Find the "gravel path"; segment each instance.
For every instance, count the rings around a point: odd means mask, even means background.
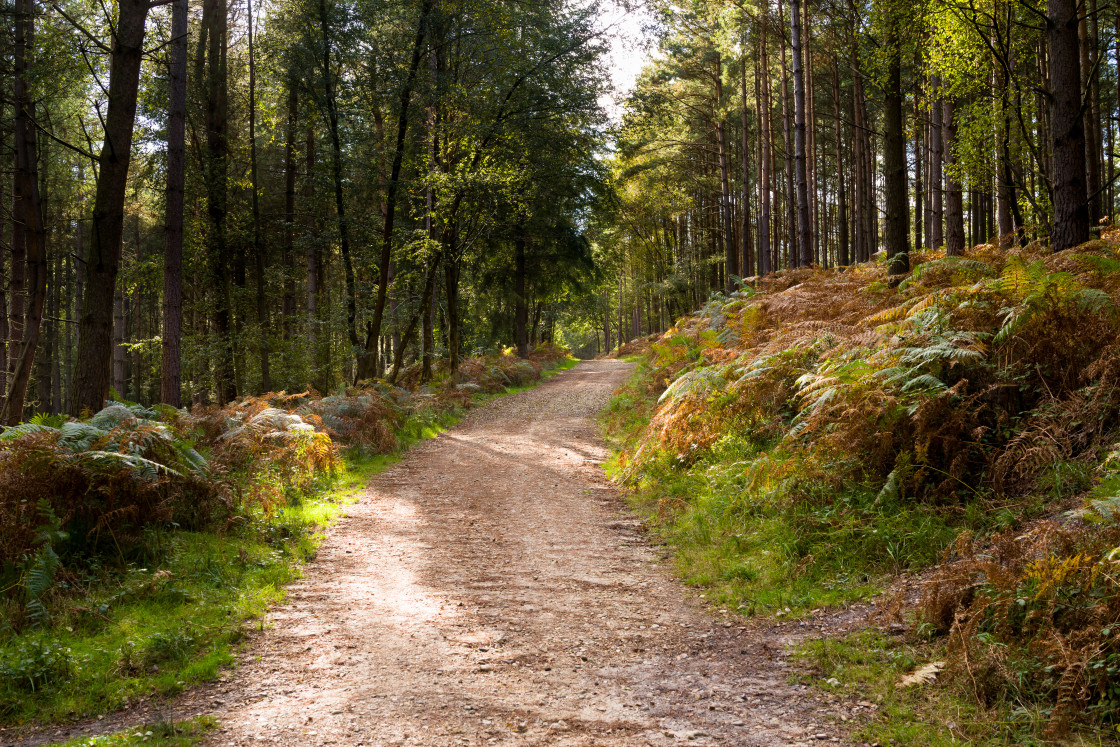
[[[211,712],[222,722],[214,745],[667,745],[674,744],[777,745],[839,740],[837,732],[819,721],[826,708],[801,686],[790,685],[779,637],[710,611],[681,586],[602,474],[599,464],[607,456],[593,420],[628,374],[629,365],[618,361],[587,361],[527,392],[504,397],[470,414],[457,428],[411,449],[406,458],[377,477],[362,500],[334,528],[287,602],[268,615],[272,628],[257,636],[240,666],[223,681],[188,695],[177,714]]]

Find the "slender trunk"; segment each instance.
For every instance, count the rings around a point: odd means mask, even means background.
[[[17,425],[23,418],[24,403],[38,345],[46,298],[48,272],[42,202],[40,196],[37,166],[38,157],[34,99],[28,89],[27,79],[30,51],[34,49],[34,8],[32,0],[18,0],[15,33],[14,67],[15,73],[15,136],[16,176],[24,202],[23,217],[26,222],[26,263],[29,294],[22,337],[8,395],[0,419],[6,425]]]
[[[264,245],[261,234],[256,136],[256,76],[254,52],[254,22],[252,0],[247,1],[249,88],[249,123],[250,169],[252,196],[253,248],[256,280],[256,301],[259,332],[261,383],[262,390],[266,392],[271,391],[272,387],[270,364],[270,346],[266,289]]]
[[[161,401],[174,407],[181,406],[182,267],[185,169],[185,126],[187,58],[188,0],[176,0],[172,5],[172,19],[170,61],[170,95],[168,119],[168,137],[163,294],[163,323],[161,345]]]
[[[906,179],[905,139],[903,117],[903,97],[901,85],[901,58],[896,20],[890,20],[891,26],[886,43],[889,57],[885,88],[884,115],[884,159],[886,231],[885,240],[887,253],[890,258],[889,274],[900,275],[909,271],[908,214],[908,199]]]
[[[331,53],[332,43],[326,0],[319,0],[319,17],[322,47],[321,69],[324,87],[324,99],[331,142],[331,162],[336,214],[338,221],[339,247],[343,265],[346,299],[347,329],[348,339],[358,358],[359,378],[371,378],[362,374],[362,358],[357,323],[356,281],[351,254],[347,216],[345,203],[339,118],[336,93],[336,84]]]
[[[731,199],[729,169],[729,161],[726,126],[720,109],[723,97],[721,63],[721,58],[717,57],[715,80],[715,97],[712,114],[716,124],[717,147],[720,176],[720,196],[719,211],[724,250],[724,292],[729,295],[733,290],[732,276],[738,274],[737,257],[734,244],[733,227],[731,216]]]
[[[411,97],[424,46],[424,41],[433,0],[422,0],[419,19],[416,28],[408,76],[401,90],[396,143],[389,181],[386,187],[386,213],[383,226],[378,288],[372,320],[368,323],[364,352],[360,354],[357,375],[358,380],[372,378],[378,369],[377,341],[380,335],[387,295],[388,277],[392,256],[393,230],[400,176],[406,143]]]
[[[948,168],[945,175],[945,243],[947,256],[957,256],[963,253],[965,246],[962,187],[953,173],[954,157],[952,151],[956,144],[955,103],[947,97],[943,103],[942,111],[943,119],[943,134],[944,162]]]
[[[460,259],[458,253],[456,224],[453,222],[445,228],[444,238],[445,298],[447,307],[448,343],[448,362],[449,378],[452,383],[457,382],[459,363],[460,329],[459,296]]]
[[[1090,226],[1097,224],[1101,217],[1100,200],[1099,121],[1093,98],[1094,80],[1097,76],[1095,69],[1096,61],[1095,34],[1090,33],[1090,18],[1095,22],[1095,0],[1089,0],[1088,13],[1080,18],[1078,29],[1081,75],[1081,86],[1079,90],[1083,92],[1083,124],[1088,203]]]
[[[527,239],[523,226],[518,226],[515,233],[514,242],[515,256],[514,279],[515,311],[515,343],[520,357],[524,358],[528,356],[529,343],[527,326],[528,322],[527,276],[526,259]]]
[[[780,23],[780,62],[782,82],[783,133],[785,152],[786,197],[787,239],[787,266],[792,267],[797,266],[800,256],[798,249],[798,217],[795,198],[795,174],[793,160],[793,147],[792,136],[793,124],[791,118],[789,80],[785,42],[785,18],[782,0],[778,0],[778,8]]]
[[[740,228],[740,274],[745,277],[754,273],[754,264],[752,255],[753,239],[751,232],[749,140],[749,128],[747,102],[747,83],[746,72],[747,60],[745,55],[740,59],[741,73],[741,167],[742,181],[741,188],[742,218]],[[755,100],[755,109],[758,109],[757,94]]]
[[[207,92],[205,117],[206,125],[206,171],[205,176],[209,225],[208,238],[212,281],[218,296],[213,320],[218,343],[214,360],[214,375],[217,401],[221,404],[237,398],[237,391],[233,307],[233,294],[231,285],[229,247],[227,232],[228,194],[228,145],[227,6],[224,0],[205,0],[203,8],[203,23],[208,33],[206,58]]]
[[[285,231],[284,238],[284,287],[283,310],[283,338],[285,342],[285,359],[287,363],[288,350],[292,343],[293,322],[296,314],[294,275],[295,237],[296,152],[295,140],[298,115],[298,91],[293,74],[289,71],[284,163],[285,177],[285,191],[284,214]],[[287,375],[291,377],[290,362],[285,367]]]
[[[791,26],[794,88],[794,164],[796,183],[797,243],[799,253],[799,265],[808,267],[813,263],[812,234],[808,189],[806,142],[806,99],[802,47],[802,25],[800,0],[791,0]]]
[[[943,108],[940,102],[940,80],[938,76],[931,76],[932,99],[931,110],[932,122],[930,130],[931,172],[929,187],[932,197],[932,208],[931,247],[937,249],[944,245],[943,188],[943,134],[945,130],[943,123]]]
[[[761,200],[759,222],[759,273],[764,276],[771,272],[771,232],[772,156],[771,110],[769,65],[767,56],[766,21],[763,17],[762,22],[760,49],[760,74],[756,76],[756,90],[759,78],[762,79],[761,92],[762,96],[760,124],[761,151],[759,180],[760,184]]]
[[[841,125],[841,111],[838,63],[834,57],[832,67],[832,85],[834,109],[837,175],[838,183],[837,191],[838,201],[838,261],[841,266],[850,265],[849,232],[847,210],[844,160],[843,155],[843,141]]]

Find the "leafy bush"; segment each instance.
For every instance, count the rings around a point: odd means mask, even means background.
[[[61,646],[48,637],[36,637],[15,648],[14,652],[0,660],[0,685],[11,694],[43,690],[63,681],[74,673],[77,663],[70,649]]]

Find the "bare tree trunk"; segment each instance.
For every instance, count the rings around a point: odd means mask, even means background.
[[[161,401],[175,407],[181,406],[182,267],[185,167],[185,122],[187,62],[188,0],[176,0],[172,5],[172,13],[167,171],[163,295],[163,325],[161,345]]]
[[[1096,64],[1095,34],[1090,34],[1090,17],[1095,24],[1095,0],[1089,0],[1089,13],[1081,17],[1078,26],[1079,45],[1082,87],[1084,104],[1082,108],[1084,121],[1083,125],[1088,202],[1090,226],[1097,224],[1101,217],[1100,200],[1100,172],[1099,149],[1100,133],[1098,111],[1094,103],[1094,82],[1097,77],[1095,68]]]
[[[1056,252],[1077,246],[1089,239],[1090,216],[1087,197],[1084,119],[1082,115],[1081,82],[1078,37],[1078,3],[1073,0],[1048,0],[1049,88],[1051,140],[1053,226],[1051,232],[1051,250]]]
[[[963,253],[965,246],[965,237],[962,188],[950,168],[945,175],[945,195],[946,253],[950,256],[958,256]],[[952,151],[956,144],[955,103],[947,97],[942,105],[944,162],[947,166],[952,167],[955,161]]]
[[[295,153],[296,126],[298,117],[298,91],[293,73],[289,72],[284,161],[285,177],[285,188],[284,219],[285,224],[284,249],[283,339],[286,344],[284,358],[286,373],[290,380],[291,375],[290,354],[289,349],[292,343],[293,331],[293,323],[296,312],[294,277],[296,168]]]
[[[838,64],[834,57],[832,67],[832,87],[833,95],[836,147],[838,214],[838,261],[841,266],[846,266],[850,264],[849,228],[848,223],[844,160],[843,155],[843,146],[841,109]]]
[[[909,271],[908,214],[908,196],[906,178],[905,139],[903,117],[903,96],[901,86],[901,60],[897,19],[891,19],[886,44],[889,56],[885,87],[884,116],[884,158],[886,231],[885,240],[887,253],[890,258],[890,275],[900,275]]]
[[[362,374],[362,358],[357,323],[356,281],[351,255],[348,223],[344,195],[340,129],[336,95],[336,85],[331,55],[332,43],[326,0],[319,0],[319,17],[322,40],[322,58],[321,62],[324,87],[324,99],[331,141],[331,161],[336,212],[338,220],[339,245],[343,266],[346,297],[347,325],[347,334],[351,346],[358,356],[358,378],[371,378]]]
[[[932,102],[931,107],[930,147],[931,151],[930,163],[931,173],[929,185],[932,206],[931,217],[931,248],[938,249],[944,245],[943,191],[944,187],[942,166],[944,157],[943,150],[943,108],[940,102],[940,79],[936,75],[931,77]]]
[[[237,344],[235,340],[233,297],[230,274],[230,261],[227,231],[228,193],[228,96],[227,39],[228,15],[225,0],[204,0],[203,23],[208,33],[206,59],[206,154],[205,181],[209,222],[208,238],[212,281],[217,294],[214,322],[218,345],[214,359],[214,375],[218,403],[223,404],[237,398],[237,381],[235,357]],[[235,280],[240,271],[234,267]]]
[[[372,320],[368,323],[364,352],[359,356],[357,379],[371,379],[378,369],[377,341],[380,335],[387,295],[388,277],[392,257],[393,231],[400,175],[406,143],[411,97],[424,46],[433,0],[422,0],[419,19],[417,23],[408,76],[401,90],[396,143],[390,176],[386,191],[386,205],[387,209],[383,226],[378,288]]]
[[[753,249],[753,238],[751,234],[750,185],[750,177],[749,128],[747,102],[747,78],[746,73],[747,59],[744,53],[740,60],[741,72],[741,169],[742,179],[741,188],[742,216],[740,227],[740,253],[739,264],[740,274],[745,277],[754,274]],[[757,113],[758,103],[756,94],[755,107]]]
[[[5,425],[17,425],[23,418],[24,403],[38,345],[46,298],[48,272],[42,202],[40,197],[37,164],[38,157],[34,99],[29,93],[27,80],[28,58],[34,47],[34,8],[32,0],[18,0],[15,28],[14,70],[15,132],[16,182],[23,200],[23,217],[25,221],[26,265],[30,294],[10,387],[0,418]]]
[[[761,91],[762,99],[760,110],[760,138],[761,148],[759,184],[761,196],[758,234],[759,232],[759,273],[763,275],[769,274],[771,270],[771,218],[772,176],[772,144],[770,87],[767,51],[766,23],[765,16],[762,20],[761,38],[759,48],[761,74],[756,74],[756,91],[759,87],[758,80],[762,79]]]
[[[798,239],[798,222],[793,154],[793,125],[790,104],[789,76],[787,70],[787,54],[784,41],[785,35],[785,18],[782,0],[778,0],[778,8],[780,23],[780,62],[782,80],[783,132],[785,150],[786,202],[788,267],[796,267],[800,257]]]
[[[250,172],[252,195],[253,249],[255,266],[257,318],[260,338],[259,342],[260,348],[261,388],[266,392],[271,391],[272,387],[270,364],[270,347],[268,309],[266,296],[265,259],[265,250],[261,235],[256,137],[256,73],[254,53],[254,22],[252,0],[247,0],[249,87],[249,116]]]
[[[524,358],[528,357],[528,309],[527,286],[526,251],[527,238],[523,226],[519,226],[515,229],[514,244],[515,255],[514,280],[515,310],[515,343],[520,357]]]
[[[797,237],[799,264],[807,267],[813,263],[812,239],[806,157],[806,100],[802,46],[802,25],[800,0],[791,0],[791,25],[794,91],[794,164],[796,185]]]

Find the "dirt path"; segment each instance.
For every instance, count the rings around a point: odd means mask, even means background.
[[[257,638],[243,664],[223,682],[189,696],[195,705],[178,711],[214,713],[223,724],[214,745],[662,745],[677,744],[776,745],[838,739],[834,728],[821,724],[825,708],[802,687],[787,684],[788,672],[774,638],[704,611],[697,597],[673,579],[658,550],[650,547],[598,467],[606,455],[593,419],[628,373],[628,365],[617,361],[585,362],[530,391],[503,398],[473,413],[451,432],[419,445],[374,481],[368,493],[332,531],[303,580],[290,589],[289,601],[268,616],[273,628]]]

